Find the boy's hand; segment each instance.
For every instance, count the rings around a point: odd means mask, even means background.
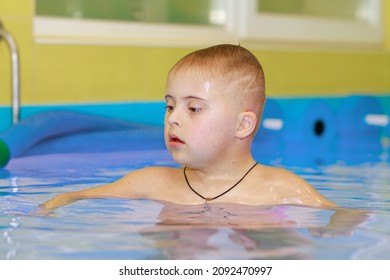
[[[42,215],[46,216],[48,215],[52,215],[55,210],[60,207],[71,203],[75,201],[75,200],[72,195],[72,193],[66,193],[55,196],[55,197],[40,205],[39,206],[37,210],[30,214],[35,215]]]
[[[330,238],[344,236],[351,236],[353,232],[353,228],[341,227],[334,227],[324,226],[322,227],[317,227],[309,228],[309,231],[312,236],[317,237]]]
[[[325,226],[313,227],[309,229],[310,233],[314,236],[319,237],[328,237],[347,236],[351,236],[353,232],[356,228],[364,223],[370,219],[372,214],[370,212],[361,210],[344,208],[338,208],[335,212],[330,219],[329,223]]]

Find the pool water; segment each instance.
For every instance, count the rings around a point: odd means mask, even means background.
[[[39,205],[57,194],[91,187],[111,182],[136,169],[153,165],[177,166],[163,146],[161,126],[119,125],[114,129],[85,130],[48,138],[25,149],[0,171],[0,259],[203,259],[390,259],[390,232],[388,228],[390,221],[390,171],[387,142],[383,141],[380,151],[364,146],[339,149],[333,145],[296,145],[294,149],[289,149],[276,141],[263,142],[256,138],[252,146],[255,159],[264,164],[284,167],[305,178],[325,197],[345,208],[360,209],[364,218],[352,228],[347,227],[350,216],[345,216],[336,228],[325,229],[337,211],[316,209],[289,205],[266,207],[220,204],[189,206],[170,205],[148,200],[94,199],[79,201],[58,209],[50,216],[37,216],[31,215]]]
[[[334,211],[292,206],[256,207],[230,205],[174,206],[146,200],[96,199],[80,201],[57,210],[53,216],[48,217],[14,214],[31,212],[41,203],[59,193],[91,187],[116,180],[133,169],[154,164],[175,165],[163,149],[147,153],[136,151],[120,155],[116,152],[105,153],[104,158],[112,159],[101,166],[80,172],[79,168],[91,162],[91,157],[101,159],[102,155],[74,154],[30,156],[16,159],[9,164],[7,177],[0,180],[0,229],[2,233],[0,241],[0,259],[7,259],[386,259],[390,258],[390,234],[388,227],[390,220],[390,196],[388,190],[390,178],[389,165],[385,162],[352,166],[335,164],[319,167],[289,167],[295,172],[304,177],[326,197],[343,206],[372,211],[370,218],[345,236],[318,236],[314,231],[328,223]],[[124,158],[128,159],[128,166],[115,166],[114,162],[123,164]]]

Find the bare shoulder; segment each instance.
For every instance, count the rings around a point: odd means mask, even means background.
[[[259,177],[263,180],[264,184],[270,192],[272,192],[274,197],[279,203],[292,204],[296,204],[319,207],[334,207],[336,205],[324,197],[310,184],[303,178],[288,170],[283,168],[262,165],[258,172]]]
[[[175,186],[174,182],[177,182],[178,178],[179,178],[181,173],[179,168],[162,167],[159,166],[149,167],[139,169],[131,172],[117,181],[112,183],[112,190],[116,189],[120,191],[120,197],[138,198],[161,199],[165,199],[165,190],[169,187],[174,188]]]
[[[152,167],[147,167],[136,170],[131,172],[125,176],[124,175],[123,179],[128,180],[132,180],[136,181],[140,180],[144,183],[153,183],[160,182],[173,179],[179,175],[177,174],[180,174],[179,168],[175,168],[160,166],[154,166]]]
[[[290,171],[284,168],[267,166],[262,164],[262,168],[260,170],[260,176],[265,177],[265,179],[271,183],[275,183],[285,185],[300,187],[311,187],[311,185],[305,180],[301,177]]]

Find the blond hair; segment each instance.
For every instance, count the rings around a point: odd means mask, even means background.
[[[258,127],[260,123],[266,97],[265,90],[265,79],[263,69],[259,61],[250,51],[239,45],[222,44],[191,52],[185,56],[175,64],[168,74],[169,77],[180,71],[185,71],[190,70],[202,75],[206,78],[211,78],[219,83],[222,89],[233,94],[235,101],[242,105],[247,110],[253,111],[258,117]]]

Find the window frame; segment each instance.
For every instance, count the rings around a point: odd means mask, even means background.
[[[267,13],[257,13],[257,0],[246,0],[241,7],[242,11],[239,29],[241,37],[251,40],[288,41],[306,42],[351,44],[355,43],[368,44],[379,44],[383,42],[383,28],[381,8],[382,8],[382,0],[369,0],[371,9],[368,16],[369,20],[366,22],[349,19],[341,19],[287,15],[282,15]],[[257,28],[257,26],[264,26],[268,28]]]
[[[383,42],[383,27],[381,11],[382,0],[371,0],[371,15],[372,20],[368,23],[349,20],[329,19],[257,13],[257,0],[227,0],[227,21],[224,27],[166,24],[161,24],[99,20],[80,19],[40,16],[34,16],[33,30],[35,42],[49,44],[87,44],[110,45],[133,45],[194,47],[222,43],[253,43],[265,46],[270,43],[274,45],[302,43],[304,45],[310,43],[325,46],[330,43],[334,45],[354,47],[364,46],[379,47]],[[262,25],[266,28],[256,28]]]

